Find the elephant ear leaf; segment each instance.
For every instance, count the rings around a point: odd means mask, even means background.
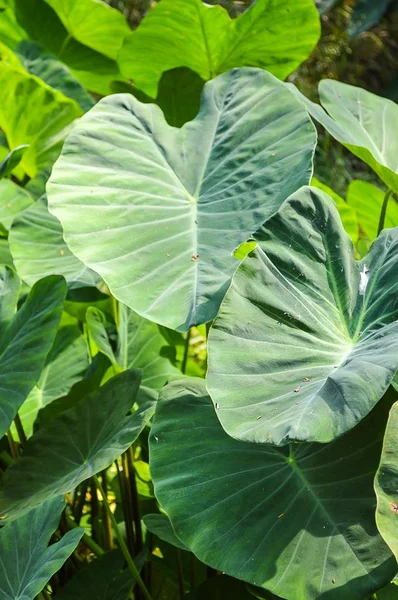
[[[49,580],[61,567],[76,548],[84,532],[83,528],[77,528],[63,536],[60,541],[48,546],[51,537],[57,528],[65,503],[62,497],[58,496],[45,502],[39,507],[30,511],[25,515],[11,523],[6,524],[0,531],[0,596],[5,599],[20,600],[33,600],[41,591]]]
[[[329,442],[350,429],[368,414],[386,391],[398,367],[398,297],[396,293],[398,228],[383,231],[361,262],[354,261],[352,242],[344,230],[335,204],[329,196],[314,188],[303,188],[293,195],[276,215],[254,235],[258,245],[244,260],[237,271],[210,332],[207,386],[222,426],[233,437],[247,441],[284,445],[291,440]]]
[[[397,533],[398,529],[398,402],[393,405],[391,410],[385,434],[380,464],[375,480],[375,487],[377,498],[377,502],[376,521],[381,534],[398,560],[398,537]],[[396,592],[398,595],[398,587]]]
[[[47,187],[49,210],[60,220],[68,246],[79,259],[102,277],[116,298],[147,319],[181,331],[213,319],[238,262],[233,256],[234,249],[247,239],[264,221],[278,210],[284,200],[299,187],[308,183],[312,173],[312,158],[317,136],[307,113],[285,85],[264,70],[247,68],[230,71],[206,84],[202,96],[201,109],[196,119],[177,129],[169,126],[157,106],[141,103],[129,94],[119,94],[103,99],[80,120],[64,146],[62,155],[55,165]]]
[[[0,335],[0,436],[4,435],[22,404],[38,380],[54,340],[62,312],[64,300],[66,295],[66,283],[63,277],[55,276],[49,276],[36,283],[31,290],[28,297],[22,306],[1,330]],[[1,301],[6,304],[0,308],[0,315],[6,314],[9,318],[15,307],[15,281],[12,275],[14,291],[7,295],[2,294]]]
[[[106,468],[135,441],[153,413],[154,403],[149,401],[141,403],[132,414],[128,414],[134,403],[140,381],[140,373],[135,370],[130,370],[113,377],[105,385],[83,398],[74,405],[43,425],[25,444],[23,455],[8,468],[0,483],[0,511],[5,519],[13,519],[24,513],[31,507],[40,505],[44,499],[67,492],[92,475]],[[40,472],[34,467],[40,463]]]
[[[305,97],[293,86],[297,95],[310,114],[338,141],[371,167],[388,187],[398,193],[398,169],[396,157],[398,152],[398,139],[395,128],[390,125],[398,122],[398,107],[396,103],[388,99],[380,97],[361,88],[336,81],[325,79],[319,83],[319,95],[322,106],[312,102]]]
[[[0,179],[4,177],[10,176],[12,172],[19,164],[25,151],[28,147],[28,144],[23,144],[16,147],[8,153],[6,157],[0,162]]]

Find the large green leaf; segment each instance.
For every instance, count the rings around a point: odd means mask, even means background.
[[[190,551],[176,536],[169,519],[166,515],[162,514],[146,514],[143,519],[145,525],[148,530],[164,541],[182,550]]]
[[[10,8],[6,8],[0,12],[0,41],[13,49],[20,41],[26,37],[26,33],[19,25],[15,17],[14,11]]]
[[[64,64],[57,59],[55,55],[50,54],[43,51],[40,45],[34,42],[24,40],[16,47],[16,51],[24,68],[30,73],[40,78],[51,87],[62,92],[66,96],[75,100],[84,112],[90,109],[95,104],[89,94]]]
[[[33,199],[30,194],[11,180],[7,179],[0,180],[0,223],[3,228],[8,231],[15,217],[22,212],[33,203]]]
[[[98,390],[88,395],[70,409],[66,410],[44,425],[26,443],[23,454],[6,472],[0,483],[0,512],[4,518],[15,518],[27,511],[31,507],[40,505],[46,498],[69,491],[94,474],[106,468],[134,442],[153,412],[153,403],[141,405],[133,414],[126,416],[133,405],[140,381],[139,371],[126,371],[113,378]]]
[[[133,581],[130,571],[121,571],[124,561],[123,556],[117,549],[101,556],[90,563],[83,569],[78,572],[56,596],[56,600],[127,600]]]
[[[50,276],[36,283],[22,307],[1,331],[0,338],[0,438],[6,432],[19,409],[39,378],[48,353],[53,343],[63,307],[63,303],[66,293],[66,284],[63,278],[58,276]],[[3,296],[2,300],[11,302],[14,306],[15,297],[11,294],[11,299]],[[2,306],[1,313],[5,310]]]
[[[101,94],[109,93],[110,83],[116,79],[122,79],[117,64],[114,59],[129,29],[121,13],[98,0],[51,0],[47,2],[43,0],[15,0],[17,20],[31,39],[41,44],[45,49],[54,54],[71,69],[73,73],[86,88]]]
[[[323,125],[330,134],[373,169],[389,188],[398,193],[398,169],[396,157],[398,152],[398,139],[394,125],[398,120],[398,107],[396,103],[390,100],[371,93],[361,88],[345,84],[337,81],[324,79],[319,83],[319,95],[321,103],[324,109],[319,105],[308,100],[296,89],[296,93],[313,118]]]
[[[67,281],[75,287],[97,285],[100,281],[100,277],[88,268],[70,251],[63,238],[62,227],[57,218],[48,212],[46,198],[42,197],[36,203],[14,219],[9,236],[10,249],[18,275],[29,285],[33,285],[37,281],[47,275],[56,273],[64,276]]]
[[[89,366],[87,343],[77,327],[69,324],[58,331],[51,349],[48,355],[39,380],[23,404],[19,412],[25,432],[29,437],[33,431],[33,425],[39,411],[54,400],[66,395],[77,381],[83,378]]]
[[[385,195],[384,191],[370,183],[358,180],[354,180],[350,184],[347,191],[347,201],[350,206],[355,209],[362,230],[370,241],[373,241],[377,236],[379,221],[383,202]],[[398,226],[398,203],[391,197],[388,203],[385,221],[385,227],[389,228]]]
[[[398,585],[393,582],[377,592],[377,600],[398,600]]]
[[[169,516],[177,536],[200,560],[225,573],[267,589],[288,600],[362,600],[394,577],[396,562],[377,530],[374,517],[373,477],[378,465],[384,428],[391,401],[389,396],[357,427],[330,445],[293,444],[285,448],[237,441],[226,434],[220,425],[203,381],[198,378],[169,384],[161,394],[150,436],[151,470],[157,498]]]
[[[197,118],[178,129],[169,127],[158,107],[140,103],[130,95],[117,95],[101,100],[78,124],[66,143],[47,185],[50,211],[61,221],[66,242],[74,254],[88,266],[101,275],[115,297],[146,318],[175,329],[186,330],[192,325],[209,321],[214,318],[237,263],[232,251],[277,210],[288,195],[310,179],[316,134],[306,112],[284,84],[260,69],[236,69],[206,84],[203,92],[201,110]]]
[[[29,146],[25,143],[24,145],[18,146],[9,152],[7,154],[0,162],[0,179],[4,177],[10,176],[12,172],[19,164],[24,153]]]
[[[199,0],[163,0],[148,13],[137,30],[126,37],[118,61],[122,73],[133,80],[136,87],[155,97],[157,86],[163,72],[173,68],[185,66],[199,74],[206,81],[232,68],[247,66],[260,67],[266,69],[281,79],[285,78],[308,57],[318,40],[320,32],[319,18],[313,0],[257,0],[238,18],[231,20],[226,10],[218,5],[212,7]]]
[[[15,522],[6,524],[0,531],[0,595],[3,600],[33,600],[41,591],[49,580],[61,567],[77,546],[84,532],[80,527],[67,533],[61,540],[49,546],[50,538],[57,528],[65,503],[63,497],[57,497],[45,502],[39,507],[30,511]]]
[[[11,321],[15,314],[19,297],[20,289],[20,282],[18,277],[14,271],[8,268],[2,267],[0,269],[0,324],[1,330]]]
[[[377,498],[377,502],[376,521],[381,534],[398,560],[398,402],[392,407],[386,429],[381,457],[380,464],[375,480],[375,487]]]
[[[325,192],[333,199],[335,203],[341,218],[344,229],[348,233],[354,244],[358,241],[359,227],[357,214],[354,207],[348,205],[348,200],[346,201],[329,187],[320,181],[313,177],[311,181],[311,185]]]
[[[396,293],[398,229],[385,230],[360,262],[354,261],[352,243],[344,231],[334,201],[324,193],[314,188],[303,188],[293,195],[276,215],[256,233],[257,248],[246,257],[236,273],[209,334],[209,365],[207,383],[221,422],[226,431],[234,437],[248,441],[285,444],[292,440],[328,442],[350,429],[370,411],[386,391],[398,367],[398,297]]]
[[[42,80],[19,69],[0,62],[0,126],[6,135],[9,148],[15,148],[24,144],[29,144],[29,148],[23,153],[20,164],[24,170],[30,177],[34,177],[41,168],[49,161],[54,160],[57,156],[69,125],[83,113],[78,104],[63,94],[46,85]]]

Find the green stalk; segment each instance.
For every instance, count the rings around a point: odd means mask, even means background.
[[[14,460],[17,460],[19,457],[19,453],[17,445],[14,439],[10,428],[7,433],[7,437],[11,455]]]
[[[105,542],[104,547],[105,545],[106,550],[111,550],[113,546],[113,540],[112,536],[111,523],[107,512],[104,505],[103,507],[103,515],[105,534]],[[107,479],[107,474],[106,469],[102,473],[102,482],[104,491],[106,495],[108,490]]]
[[[17,431],[20,443],[23,444],[27,442],[27,437],[24,430],[22,422],[18,413],[17,413],[14,419],[15,426]]]
[[[105,553],[103,549],[89,536],[84,532],[82,539],[83,543],[97,556],[100,556]],[[69,528],[72,529],[79,527],[70,517],[66,515],[66,522]]]
[[[384,197],[384,198],[381,211],[380,216],[377,233],[377,237],[380,234],[384,227],[388,203],[390,197],[392,193],[392,189],[388,189],[386,193]]]
[[[189,353],[189,347],[191,336],[191,328],[187,333],[187,335],[185,341],[184,354],[181,366],[181,370],[184,374],[186,371],[187,362]]]
[[[93,475],[93,479],[101,495],[112,525],[121,550],[122,550],[124,557],[134,579],[142,592],[145,600],[152,600],[151,596],[148,591],[130,554],[109,504],[97,475]]]
[[[128,463],[129,475],[130,489],[132,500],[132,509],[135,528],[135,535],[136,547],[137,553],[141,551],[143,547],[143,540],[141,522],[141,518],[139,509],[138,496],[135,473],[134,460],[132,446],[126,452]]]
[[[122,469],[120,473],[123,496],[122,494],[123,509],[125,521],[127,543],[129,550],[133,556],[136,552],[135,536],[133,526],[132,499],[129,478],[129,470],[126,452],[121,455],[122,461]]]
[[[185,594],[184,587],[183,569],[182,564],[181,553],[180,549],[176,548],[177,562],[177,567],[178,579],[179,591],[180,599],[183,600]]]

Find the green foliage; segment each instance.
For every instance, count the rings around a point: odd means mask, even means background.
[[[212,0],[212,5],[193,0],[0,0],[0,598],[7,600],[250,600],[396,600],[398,485],[397,419],[398,357],[397,242],[398,231],[397,108],[393,102],[360,88],[380,91],[394,69],[394,23],[386,19],[373,32],[349,37],[378,19],[388,4],[349,0]],[[320,105],[312,102],[321,76]]]

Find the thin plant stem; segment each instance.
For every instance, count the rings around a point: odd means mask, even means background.
[[[18,434],[20,443],[23,444],[27,442],[27,437],[25,433],[21,419],[18,413],[17,413],[14,419],[15,426]]]
[[[85,532],[82,537],[82,541],[96,556],[100,556],[106,552],[90,537]],[[69,516],[66,516],[66,522],[69,528],[72,529],[79,527]]]
[[[9,429],[7,433],[7,437],[10,450],[12,458],[16,461],[19,457],[19,453],[17,445],[12,434],[11,429]]]
[[[196,585],[196,559],[195,555],[191,552],[191,560],[190,579],[190,583],[191,591],[195,589]]]
[[[143,540],[138,498],[138,494],[136,482],[134,462],[133,451],[131,446],[126,453],[128,461],[129,473],[130,489],[132,498],[132,502],[133,516],[135,528],[135,537],[137,553],[141,551],[143,547]]]
[[[81,484],[80,488],[80,492],[77,498],[77,500],[74,504],[72,511],[75,521],[79,526],[82,515],[84,506],[86,501],[86,497],[88,486],[88,481],[86,480]]]
[[[119,328],[119,307],[117,299],[112,295],[111,294],[111,299],[112,309],[114,320],[117,328]]]
[[[140,589],[145,599],[146,600],[152,600],[151,596],[146,587],[134,562],[130,554],[109,504],[106,496],[97,475],[94,475],[93,478],[96,486],[101,495],[113,527],[117,539],[121,550],[123,553],[124,557],[133,577]]]
[[[122,497],[123,501],[123,508],[125,519],[127,543],[130,553],[134,555],[136,551],[136,540],[133,525],[133,515],[132,508],[133,500],[131,495],[130,480],[130,476],[127,453],[126,452],[122,454],[122,466],[121,477],[124,494]]]
[[[181,369],[182,373],[185,373],[186,371],[187,362],[189,353],[189,348],[191,336],[191,330],[192,332],[191,328],[187,333],[187,335],[185,341],[184,354],[183,359],[181,365]]]
[[[113,541],[112,534],[111,524],[109,516],[104,505],[103,507],[103,515],[105,534],[104,545],[107,550],[111,550],[113,545]],[[107,474],[106,469],[102,473],[102,483],[105,494],[107,495],[108,490],[107,479]]]
[[[389,199],[392,193],[392,189],[388,189],[385,195],[383,202],[378,226],[377,235],[378,236],[384,228],[385,220],[387,209]]]
[[[180,549],[176,549],[177,562],[177,566],[178,582],[180,599],[183,600],[185,592],[184,587],[183,567],[182,566],[181,552]]]

